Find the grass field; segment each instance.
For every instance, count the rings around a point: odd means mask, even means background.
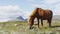
[[[33,29],[29,29],[28,26],[27,22],[20,21],[16,21],[14,22],[1,22],[0,25],[0,34],[60,34],[60,21],[52,21],[52,27],[51,28],[49,27],[47,22],[44,21],[44,26],[42,27],[40,23],[40,28],[38,28],[36,24],[38,23],[34,22],[36,23],[32,26],[35,27]]]

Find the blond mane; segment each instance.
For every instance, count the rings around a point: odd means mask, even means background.
[[[29,16],[30,17],[35,15],[38,9],[37,7],[36,10],[35,8]]]

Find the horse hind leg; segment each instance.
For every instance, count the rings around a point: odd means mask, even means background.
[[[38,21],[38,29],[39,27],[39,19],[37,19]]]
[[[43,27],[43,20],[41,20],[41,24]]]

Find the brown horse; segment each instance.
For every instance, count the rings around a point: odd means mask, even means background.
[[[38,22],[38,29],[39,27],[39,19],[41,19],[41,23],[43,27],[43,20],[47,20],[49,24],[49,26],[51,26],[51,22],[53,14],[51,10],[45,10],[41,8],[37,8],[31,13],[33,14],[30,14],[28,21],[30,26],[29,27],[31,30],[33,23],[34,25],[34,19],[37,18]]]

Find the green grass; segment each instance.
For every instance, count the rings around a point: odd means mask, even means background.
[[[33,29],[29,29],[28,26],[27,22],[20,21],[16,21],[14,22],[1,22],[0,25],[0,34],[4,34],[2,33],[9,34],[58,34],[56,33],[60,34],[60,22],[59,24],[60,21],[53,21],[52,24],[53,27],[50,28],[48,25],[48,23],[44,22],[44,26],[42,28],[40,23],[40,28],[36,27],[38,26],[34,24],[33,26],[34,28]]]

